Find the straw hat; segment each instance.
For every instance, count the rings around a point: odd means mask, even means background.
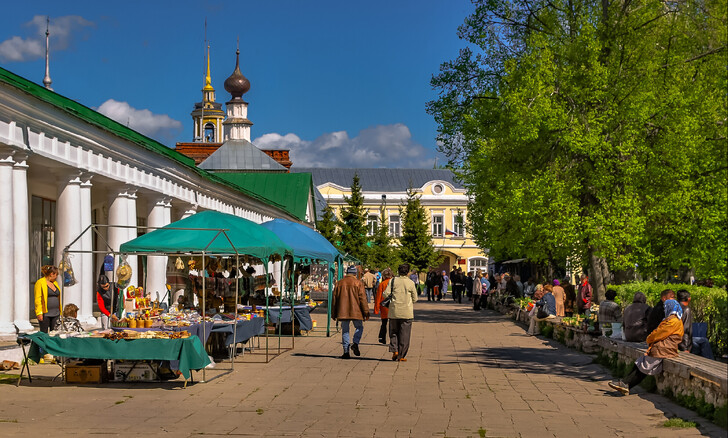
[[[117,275],[118,280],[122,282],[128,281],[131,277],[132,273],[132,269],[131,268],[128,264],[124,264],[124,265],[119,266],[116,273]]]

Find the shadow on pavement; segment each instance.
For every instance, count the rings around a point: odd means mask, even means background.
[[[307,353],[295,353],[291,356],[304,357],[329,358],[335,359],[342,360],[339,355],[327,355]],[[394,362],[388,359],[378,358],[374,358],[361,356],[361,357],[352,356],[350,360],[366,360],[371,361]]]
[[[451,307],[452,301],[444,303],[433,303],[431,308],[415,307],[414,316],[415,322],[432,323],[446,323],[463,324],[487,322],[492,318],[494,323],[496,320],[496,316],[500,317],[502,315],[489,310],[474,311],[472,308],[455,307]]]

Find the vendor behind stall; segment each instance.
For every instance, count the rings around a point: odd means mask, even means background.
[[[105,329],[109,328],[110,324],[109,320],[116,321],[118,320],[116,313],[118,306],[120,290],[116,283],[111,283],[105,274],[100,275],[97,283],[96,298],[99,309],[102,314],[101,319],[102,328]]]
[[[84,330],[81,325],[77,318],[77,314],[79,309],[75,304],[70,303],[65,305],[63,311],[63,318],[59,319],[55,325],[54,330],[58,331],[67,332],[83,332]]]

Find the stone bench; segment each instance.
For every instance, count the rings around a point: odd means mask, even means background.
[[[676,397],[689,396],[717,407],[725,406],[728,401],[728,364],[687,353],[681,353],[678,357],[663,360],[663,373],[655,377],[658,393],[672,395]],[[599,354],[615,354],[618,360],[627,370],[636,359],[646,353],[648,346],[644,343],[633,343],[589,333],[580,328],[564,325],[558,319],[541,321],[542,324],[553,326],[553,338],[571,348],[578,349],[586,353]],[[516,308],[504,306],[496,309],[501,313],[510,315],[513,319],[528,326],[530,321],[527,312]]]
[[[663,372],[655,378],[659,393],[670,393],[677,396],[691,396],[717,406],[724,406],[728,401],[728,365],[724,363],[688,353],[682,352],[677,358],[663,359]],[[604,352],[616,353],[620,361],[624,363],[632,363],[647,352],[647,344],[621,341],[601,336],[596,341]]]

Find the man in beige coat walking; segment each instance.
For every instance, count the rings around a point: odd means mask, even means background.
[[[389,351],[393,353],[392,360],[397,361],[406,361],[406,356],[409,348],[412,324],[414,317],[413,306],[418,297],[416,287],[413,281],[407,276],[410,270],[410,264],[401,264],[398,269],[399,276],[392,279],[383,293],[383,299],[392,296],[389,308],[389,330],[390,342]]]
[[[346,272],[346,276],[337,282],[333,292],[332,301],[332,318],[340,322],[342,334],[343,355],[340,357],[345,360],[350,358],[349,349],[357,356],[361,355],[358,345],[361,339],[363,332],[363,320],[368,320],[370,316],[369,309],[364,289],[364,285],[356,276],[358,272],[356,266],[350,266]],[[353,323],[355,330],[352,343],[349,333],[350,322]]]

